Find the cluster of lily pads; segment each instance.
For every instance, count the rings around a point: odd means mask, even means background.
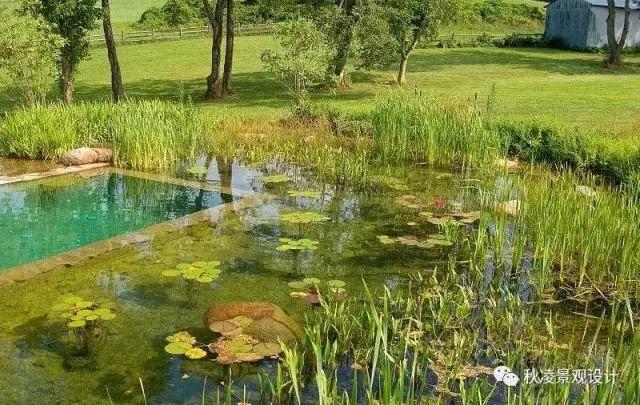
[[[180,277],[188,281],[196,281],[205,284],[210,283],[217,279],[221,273],[219,267],[221,263],[218,261],[210,261],[208,262],[202,261],[191,263],[182,263],[177,265],[175,269],[167,270],[162,272],[162,275],[168,277]]]
[[[387,187],[394,190],[409,190],[409,186],[400,180],[394,177],[388,176],[373,176],[371,179],[372,182],[377,184],[381,186]]]
[[[279,344],[271,342],[263,342],[254,337],[244,333],[244,329],[253,323],[254,319],[244,316],[238,316],[231,319],[215,322],[210,326],[211,330],[221,335],[218,339],[207,345],[199,344],[195,338],[187,332],[179,332],[165,338],[169,342],[165,347],[165,351],[174,355],[183,355],[190,359],[196,360],[204,358],[211,354],[215,354],[217,363],[227,365],[235,363],[252,362],[258,361],[268,357],[277,357],[283,351]]]
[[[202,166],[193,166],[186,170],[186,172],[194,176],[200,176],[205,175],[208,173],[208,169],[206,167]]]
[[[105,321],[110,321],[116,318],[116,314],[109,308],[100,306],[97,302],[85,300],[84,298],[77,296],[71,296],[64,299],[62,303],[53,306],[53,310],[60,312],[61,317],[67,321],[67,327],[71,329],[76,329],[83,328]]]
[[[292,212],[282,216],[282,221],[294,224],[308,224],[312,223],[325,222],[330,220],[331,218],[328,217],[319,213],[311,212]]]
[[[295,251],[314,250],[318,250],[319,241],[308,239],[297,239],[297,240],[289,238],[280,238],[279,241],[281,244],[275,250],[282,251]]]
[[[274,184],[287,182],[291,180],[288,176],[280,174],[276,175],[263,176],[260,180],[265,184]]]
[[[287,283],[290,288],[298,290],[290,293],[290,297],[301,299],[311,305],[320,305],[321,288],[322,281],[317,278],[305,278],[300,281],[294,281]],[[345,288],[346,283],[341,280],[330,280],[326,282],[330,296],[337,300],[345,300],[347,293]]]
[[[292,190],[289,190],[287,194],[291,197],[297,197],[313,199],[317,199],[321,197],[323,193],[316,191]]]
[[[200,359],[207,356],[207,352],[198,346],[196,338],[185,331],[181,331],[165,338],[168,343],[165,347],[165,351],[174,355],[183,355],[190,359]]]
[[[380,243],[387,245],[399,243],[397,244],[408,246],[413,246],[426,249],[433,248],[437,246],[450,246],[454,244],[443,235],[439,234],[433,234],[424,239],[421,239],[412,235],[407,235],[393,238],[386,235],[378,235],[377,238]]]
[[[95,353],[106,334],[102,332],[102,323],[114,320],[116,315],[108,305],[101,305],[94,301],[87,300],[79,296],[68,296],[60,303],[53,306],[53,310],[59,313],[59,316],[65,320],[67,328],[72,332],[76,342],[76,347],[79,352],[84,355],[90,355]]]
[[[193,263],[183,263],[179,264],[173,269],[163,271],[161,274],[166,277],[179,278],[183,281],[186,292],[187,305],[194,307],[198,305],[200,285],[205,284],[209,284],[216,280],[221,273],[220,265],[220,261],[198,261]]]

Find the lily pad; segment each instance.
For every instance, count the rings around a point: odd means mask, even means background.
[[[305,278],[304,280],[303,278],[303,283],[304,283],[308,286],[312,286],[320,284],[321,280],[317,278]]]
[[[280,174],[281,175],[275,175],[265,176],[261,177],[261,181],[266,184],[278,183],[282,183],[290,181],[290,179],[288,176]]]
[[[303,289],[307,287],[307,284],[301,281],[292,281],[294,282],[289,282],[288,285],[290,288],[297,289]]]
[[[67,326],[70,328],[81,328],[85,326],[86,326],[86,322],[84,319],[80,319],[78,320],[74,320],[68,323]]]
[[[171,354],[177,355],[181,355],[192,349],[192,345],[188,343],[182,342],[172,342],[165,346],[165,351]]]
[[[200,166],[193,166],[186,170],[187,172],[188,173],[194,175],[204,175],[208,173],[208,169],[206,167]]]
[[[252,348],[256,353],[261,355],[265,357],[272,357],[277,356],[283,351],[279,344],[275,343],[259,343]]]
[[[329,282],[328,280],[328,285],[333,288],[342,288],[346,286],[346,284],[344,281],[340,280],[330,280]]]
[[[322,193],[321,192],[313,191],[305,191],[289,190],[287,194],[291,197],[297,197],[313,199],[317,199],[321,197]]]
[[[100,319],[105,321],[109,321],[114,319],[116,318],[116,314],[112,313],[108,313],[110,314],[105,314],[100,316]]]
[[[200,359],[201,359],[207,356],[207,352],[200,348],[191,348],[184,353],[187,358],[195,360]]]
[[[385,244],[394,244],[396,241],[386,235],[378,235],[377,238],[380,243]]]

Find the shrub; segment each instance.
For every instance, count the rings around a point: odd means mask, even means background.
[[[167,26],[167,22],[164,14],[161,8],[157,7],[151,7],[143,12],[137,24],[141,28],[151,29],[152,28],[162,28]]]
[[[193,157],[201,144],[202,124],[200,114],[194,107],[184,104],[175,104],[157,101],[132,101],[121,104],[95,103],[77,104],[70,106],[58,104],[19,109],[8,114],[0,124],[0,154],[19,157],[53,159],[58,158],[68,150],[84,146],[110,146],[114,153],[114,163],[119,166],[137,169],[163,169],[172,167],[178,160]]]
[[[639,172],[640,162],[640,142],[635,140],[619,139],[579,131],[573,128],[554,123],[535,121],[510,121],[504,120],[494,123],[494,127],[506,142],[509,154],[517,156],[532,162],[547,163],[560,168],[570,168],[585,174],[593,174],[601,176],[611,183],[618,184],[628,183]]]
[[[525,48],[535,48],[548,47],[549,45],[548,41],[541,36],[537,35],[530,35],[526,34],[512,33],[503,39],[496,41],[496,45],[500,47]]]
[[[21,100],[27,104],[44,103],[53,79],[57,74],[57,65],[59,57],[59,49],[63,42],[61,37],[53,32],[43,19],[36,19],[29,14],[19,15],[0,7],[0,69],[6,71],[7,83],[11,90],[6,94],[17,94]],[[1,83],[5,79],[0,79]]]

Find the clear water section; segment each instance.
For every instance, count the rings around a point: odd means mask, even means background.
[[[177,218],[233,200],[232,196],[221,193],[128,176],[112,172],[107,172],[92,177],[64,176],[0,187],[0,270],[5,269],[57,254],[101,240],[141,229],[154,224]]]

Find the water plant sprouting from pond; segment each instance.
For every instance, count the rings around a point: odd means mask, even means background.
[[[199,261],[192,263],[183,263],[179,264],[173,269],[163,271],[162,276],[173,278],[179,277],[184,285],[186,292],[187,303],[192,307],[197,306],[201,285],[206,284],[210,284],[218,278],[222,272],[219,266],[222,264],[218,261]]]
[[[300,190],[290,190],[286,193],[291,197],[295,197],[313,199],[318,199],[322,197],[322,193],[318,191]]]
[[[109,306],[94,301],[90,301],[78,296],[68,296],[61,303],[54,305],[53,309],[58,316],[66,321],[66,326],[74,338],[77,353],[84,356],[94,356],[104,343],[107,335],[104,325],[105,322],[109,322],[115,319],[116,315]]]
[[[288,286],[296,291],[290,293],[290,297],[301,299],[311,305],[320,305],[323,299],[336,300],[341,301],[347,298],[347,292],[345,288],[346,284],[343,280],[330,280],[324,283],[318,278],[309,277],[299,281],[293,281],[288,283]],[[323,294],[323,290],[321,287],[326,284],[325,292]]]
[[[316,223],[329,221],[331,218],[319,213],[311,212],[291,212],[283,215],[281,219],[285,222],[293,224],[299,224],[304,225],[312,223]]]
[[[278,251],[295,251],[316,250],[318,249],[319,241],[308,239],[299,239],[283,238],[279,238],[280,245],[275,249]]]

